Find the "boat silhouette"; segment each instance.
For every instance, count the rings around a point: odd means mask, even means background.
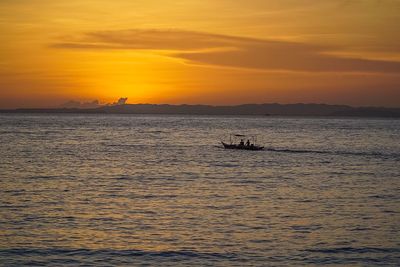
[[[250,136],[250,138],[248,138],[246,143],[245,144],[244,140],[247,136],[248,135],[238,134],[231,134],[229,143],[227,143],[221,140],[222,146],[226,149],[230,149],[249,150],[263,150],[264,148],[265,147],[256,144],[256,136]],[[240,142],[235,142],[235,139],[240,139]],[[249,140],[251,139],[252,141]]]

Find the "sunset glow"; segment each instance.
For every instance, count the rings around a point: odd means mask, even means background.
[[[64,1],[42,0],[2,0],[0,4],[0,108],[37,107],[57,107],[70,100],[83,101],[98,100],[102,103],[110,103],[121,97],[128,97],[128,103],[172,103],[228,105],[246,103],[295,103],[299,102],[312,103],[346,104],[358,106],[377,106],[400,107],[400,1],[380,0],[351,1],[337,0],[333,1],[289,0],[212,1],[94,0],[74,0]]]

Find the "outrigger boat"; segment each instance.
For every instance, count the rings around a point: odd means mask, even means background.
[[[221,142],[223,145],[225,149],[232,149],[251,150],[262,150],[265,148],[262,146],[256,145],[256,138],[255,136],[251,136],[252,141],[251,143],[249,138],[245,144],[244,142],[244,138],[246,138],[246,135],[238,134],[231,134],[230,137],[230,143],[226,143],[222,141]],[[241,138],[240,142],[236,144],[236,143],[233,142],[234,139],[238,139],[236,138]]]

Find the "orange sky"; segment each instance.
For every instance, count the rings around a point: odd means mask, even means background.
[[[56,107],[70,100],[85,102],[96,99],[103,103],[110,103],[121,97],[128,97],[128,103],[194,103],[223,105],[227,104],[279,102],[284,103],[311,102],[320,103],[400,107],[400,0],[234,0],[171,1],[149,0],[58,0],[1,0],[0,8],[0,108],[33,107]]]

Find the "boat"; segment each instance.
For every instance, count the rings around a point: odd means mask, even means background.
[[[256,138],[255,136],[251,136],[252,141],[250,143],[250,138],[248,139],[246,143],[244,143],[244,138],[246,138],[246,135],[240,134],[231,134],[230,137],[230,142],[228,143],[221,141],[222,144],[225,149],[232,149],[247,150],[251,150],[256,151],[265,149],[263,148],[265,147],[258,145],[256,145]],[[236,143],[234,143],[234,140],[239,138],[241,139],[240,142]]]
[[[228,144],[221,141],[225,149],[233,149],[250,150],[262,150],[265,148],[262,146],[260,146],[252,144],[248,146],[247,145],[233,144]]]

